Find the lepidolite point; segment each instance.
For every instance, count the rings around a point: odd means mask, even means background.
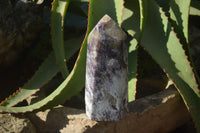
[[[123,118],[127,114],[128,110],[127,103],[128,105],[128,46],[126,43],[126,35],[123,30],[119,27],[117,23],[112,20],[108,15],[105,15],[97,24],[94,28],[90,33],[88,37],[87,48],[87,52],[86,75],[85,99],[86,107],[86,113],[91,120],[102,121],[117,121]]]

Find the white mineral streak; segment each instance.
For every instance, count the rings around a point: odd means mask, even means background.
[[[105,15],[97,24],[94,28],[89,35],[88,39],[87,50],[86,76],[85,100],[86,104],[86,113],[91,120],[102,121],[117,121],[121,119],[128,111],[127,105],[128,103],[128,47],[125,42],[126,38],[126,34],[122,30],[108,15]]]

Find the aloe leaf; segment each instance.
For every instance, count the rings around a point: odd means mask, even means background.
[[[74,0],[72,1],[84,2],[89,2],[91,0]]]
[[[93,6],[92,5],[89,11],[92,16],[93,16],[90,21],[90,22],[93,26],[96,25],[97,22],[106,14],[108,14],[114,21],[118,22],[119,25],[121,25],[122,21],[122,13],[121,13],[123,9],[123,0],[100,0],[96,1],[92,0],[90,2]],[[91,10],[93,11],[95,12],[91,12]]]
[[[183,0],[185,1],[179,0],[170,0],[170,18],[175,21],[176,25],[179,29],[179,32],[184,32],[182,33],[183,35],[182,39],[185,38],[187,43],[188,43],[188,26],[189,12],[190,0]]]
[[[198,1],[191,1],[190,9],[190,13],[189,14],[191,15],[200,16],[200,2]]]
[[[146,27],[145,27],[142,39],[141,44],[152,56],[163,69],[167,72],[169,76],[173,81],[180,93],[196,124],[197,129],[200,133],[200,105],[200,95],[197,83],[191,68],[190,63],[187,58],[185,54],[185,52],[181,45],[179,40],[176,36],[175,32],[173,32],[172,28],[167,18],[164,13],[155,2],[154,0],[148,0],[148,4],[147,8],[148,14],[147,13]]]
[[[126,30],[131,37],[130,36],[129,43],[129,54],[128,63],[129,79],[128,86],[129,102],[135,100],[136,88],[136,83],[137,65],[137,57],[138,59],[137,52],[137,47],[138,43],[140,43],[143,30],[145,25],[144,24],[146,17],[143,15],[146,15],[142,12],[146,12],[146,8],[142,8],[146,6],[146,2],[141,0],[125,0],[123,18],[122,28]]]
[[[156,2],[160,5],[162,9],[165,13],[167,15],[168,15],[170,21],[172,26],[175,28],[175,33],[176,31],[178,35],[177,36],[181,39],[181,43],[184,45],[184,49],[188,51],[188,24],[189,12],[190,0],[183,0],[185,1],[177,0],[156,0]]]
[[[170,0],[170,17],[173,21],[172,22],[172,26],[176,29],[174,29],[177,34],[178,38],[180,38],[180,42],[183,44],[183,48],[185,49],[186,56],[187,55],[191,65],[194,66],[193,63],[192,58],[190,52],[189,41],[188,34],[188,30],[189,12],[190,0],[183,0],[185,1],[177,0]],[[196,77],[197,82],[200,83],[199,80],[199,78],[195,69],[193,69],[194,74]]]
[[[136,51],[137,42],[134,40],[131,40],[136,42],[130,42],[129,50],[128,59],[128,81],[129,79],[128,84],[128,101],[131,102],[134,100],[135,100],[136,90],[136,83],[137,79],[136,81],[137,67],[137,49]]]
[[[79,53],[79,55],[72,71],[59,87],[47,97],[40,101],[31,105],[22,107],[10,107],[0,106],[0,112],[16,112],[14,113],[23,112],[38,111],[46,109],[51,108],[65,101],[78,92],[84,87],[85,81],[85,73],[86,57],[86,53],[87,37],[89,33],[99,20],[104,14],[109,13],[112,18],[117,18],[115,10],[110,10],[110,8],[115,8],[115,5],[113,5],[113,0],[103,0],[101,1],[90,1],[90,6],[88,22],[88,30]],[[98,11],[100,12],[96,12],[96,10]]]
[[[89,4],[87,2],[83,2],[71,1],[69,8],[69,13],[72,13],[78,15],[76,16],[87,17],[88,13],[88,8],[89,7],[85,6]]]
[[[51,24],[52,30],[51,28],[52,39],[52,43],[56,58],[56,60],[63,76],[63,78],[66,78],[69,73],[68,70],[66,63],[64,48],[64,43],[63,30],[64,22],[65,12],[67,9],[70,2],[70,0],[66,1],[67,0],[54,0],[52,10]]]
[[[138,0],[125,0],[123,14],[123,21],[122,25],[121,25],[124,30],[126,30],[129,36],[128,40],[129,46],[128,65],[128,76],[129,80],[128,85],[128,92],[129,102],[135,100],[136,88],[136,84],[137,62],[137,45],[139,40],[140,34],[140,11],[139,4]]]
[[[123,19],[123,12],[124,6],[123,8],[124,0],[114,0],[115,5],[114,3],[115,7],[115,10],[117,19],[116,23],[117,21],[120,26],[121,26]]]
[[[140,36],[140,9],[138,0],[125,0],[123,14],[123,22],[121,26],[124,30],[128,32],[128,33],[132,38],[130,39],[136,39],[137,42]]]
[[[55,56],[52,51],[50,54],[41,65],[34,75],[25,85],[25,86],[20,89],[20,91],[14,94],[5,100],[2,104],[2,106],[6,106],[9,107],[13,106],[27,98],[31,95],[35,93],[44,85],[49,81],[59,72],[59,68],[56,62]],[[83,38],[84,37],[80,37],[80,38],[71,39],[65,42],[66,59],[69,60],[72,56],[80,47],[81,42]]]
[[[189,12],[190,0],[183,0],[185,1],[177,0],[156,0],[156,2],[160,5],[162,9],[165,13],[167,16],[168,14],[169,19],[172,24],[172,25],[175,29],[175,30],[178,34],[178,36],[181,40],[186,50],[188,50],[187,43],[188,45],[188,24]]]
[[[139,38],[139,44],[141,42],[141,38],[143,34],[144,28],[145,30],[145,24],[146,20],[147,16],[146,18],[147,12],[147,7],[146,9],[147,3],[147,1],[145,0],[139,0],[140,12],[140,33],[141,31]]]
[[[172,22],[172,26],[176,29],[174,29],[177,34],[178,38],[180,38],[180,41],[183,45],[183,47],[185,50],[189,60],[190,61],[192,66],[194,66],[190,52],[189,40],[188,33],[188,28],[189,16],[189,12],[190,0],[183,0],[185,1],[179,0],[170,0],[170,17],[173,21]],[[196,78],[197,82],[200,83],[199,78],[195,69],[192,70],[194,71]]]
[[[171,24],[174,28],[174,30],[177,34],[178,38],[180,38],[180,42],[183,44],[183,48],[185,49],[187,56],[189,56],[189,60],[191,61],[190,52],[188,42],[188,26],[189,12],[190,0],[183,0],[185,1],[177,0],[170,0],[169,4],[170,8],[169,12],[170,14]]]
[[[190,4],[190,0],[183,0],[185,1],[179,0],[169,0],[165,1],[157,1],[160,5],[161,3],[162,8],[167,9],[169,8],[169,12],[168,10],[163,10],[166,12],[170,14],[170,22],[174,30],[177,34],[177,36],[180,40],[181,44],[182,44],[186,54],[187,55],[190,62],[193,67],[194,67],[194,62],[193,64],[192,58],[190,52],[190,48],[188,34],[188,27]],[[193,69],[193,71],[195,74],[197,82],[200,83],[200,82],[199,78],[195,69]]]

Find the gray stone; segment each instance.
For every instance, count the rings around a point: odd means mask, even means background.
[[[86,109],[86,113],[91,120],[102,121],[117,121],[123,118],[127,114],[128,110],[127,106],[128,100],[128,57],[128,46],[125,41],[126,41],[126,35],[120,27],[106,14],[97,24],[94,28],[90,33],[88,37],[87,49],[86,82],[85,95]]]

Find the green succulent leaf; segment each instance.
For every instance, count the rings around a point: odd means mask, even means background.
[[[70,0],[66,1],[67,0],[54,0],[52,10],[51,24],[52,28],[51,32],[52,36],[52,43],[55,54],[56,60],[63,76],[63,78],[66,78],[69,73],[66,63],[64,48],[64,39],[63,34],[64,22],[65,14],[70,2]]]
[[[137,39],[135,40],[138,41],[140,34],[140,9],[138,0],[125,0],[124,4],[123,17],[123,22],[121,26],[125,31],[127,31],[128,34],[132,37],[131,40],[133,39]]]
[[[146,1],[139,0],[125,0],[123,18],[122,28],[126,30],[128,32],[129,36],[128,40],[129,42],[129,46],[128,71],[129,80],[128,85],[129,102],[135,100],[136,89],[136,85],[137,63],[138,56],[136,55],[138,54],[137,49],[137,45],[140,43],[141,39],[141,38],[145,24],[144,24],[146,17],[143,15],[147,15],[146,14],[142,12],[146,12],[146,8],[143,8],[147,5]]]
[[[197,83],[189,61],[188,60],[184,50],[179,40],[176,35],[176,34],[172,29],[171,25],[168,20],[168,19],[165,14],[162,10],[154,0],[148,0],[147,13],[148,11],[146,22],[146,24],[142,38],[141,44],[152,56],[163,69],[167,72],[169,76],[173,81],[180,93],[192,116],[196,123],[197,129],[199,132],[200,130],[200,105],[200,95]]]
[[[191,2],[190,9],[190,13],[188,14],[196,16],[200,16],[200,2],[198,1],[194,1],[192,0]]]
[[[147,1],[145,0],[139,0],[140,12],[140,30],[141,32],[139,38],[139,44],[141,42],[141,38],[143,34],[144,28],[145,30],[145,24],[146,20],[147,16],[146,18],[147,14],[147,10],[146,5],[147,7]]]
[[[128,85],[128,92],[129,102],[135,100],[136,88],[136,82],[137,64],[137,47],[140,35],[140,9],[138,0],[125,0],[124,4],[123,17],[123,21],[122,25],[121,25],[124,30],[126,30],[129,36],[128,39],[129,46],[128,63],[128,76],[129,80]]]
[[[177,37],[180,38],[180,42],[182,43],[184,50],[185,48],[186,53],[189,58],[190,61],[192,61],[190,56],[190,52],[188,42],[188,26],[189,12],[190,0],[183,0],[185,1],[177,0],[170,0],[169,5],[170,21],[173,28],[174,26],[174,31],[177,33]]]
[[[190,47],[189,42],[188,31],[189,13],[190,0],[183,0],[185,1],[177,0],[170,0],[170,17],[172,21],[171,21],[173,28],[174,26],[174,30],[177,34],[177,37],[180,38],[180,41],[183,46],[184,49],[186,54],[188,57],[188,59],[193,67],[195,67],[194,66],[190,52]],[[197,82],[200,83],[199,78],[195,69],[193,69],[194,74],[196,77]]]
[[[185,1],[179,0],[170,0],[170,12],[169,10],[170,14],[170,18],[174,21],[175,28],[179,28],[176,30],[178,30],[178,34],[181,35],[181,40],[185,40],[187,42],[185,42],[187,45],[188,41],[188,24],[189,12],[190,0],[183,0]]]
[[[74,0],[72,1],[84,2],[89,2],[91,0]]]
[[[93,5],[91,6],[90,7],[89,14],[92,15],[92,16],[89,21],[90,24],[94,26],[95,26],[100,19],[106,14],[110,16],[114,21],[118,22],[119,25],[121,25],[122,21],[122,16],[123,4],[123,0],[99,0],[93,1],[95,0],[90,0],[90,5]],[[92,12],[93,11],[95,12]]]
[[[136,83],[137,79],[136,81],[137,64],[137,52],[136,48],[137,42],[132,42],[130,41],[129,51],[128,58],[129,56],[128,61],[128,81],[129,79],[128,84],[128,101],[131,102],[134,100],[135,100],[136,90]],[[131,40],[134,41],[136,40]]]

